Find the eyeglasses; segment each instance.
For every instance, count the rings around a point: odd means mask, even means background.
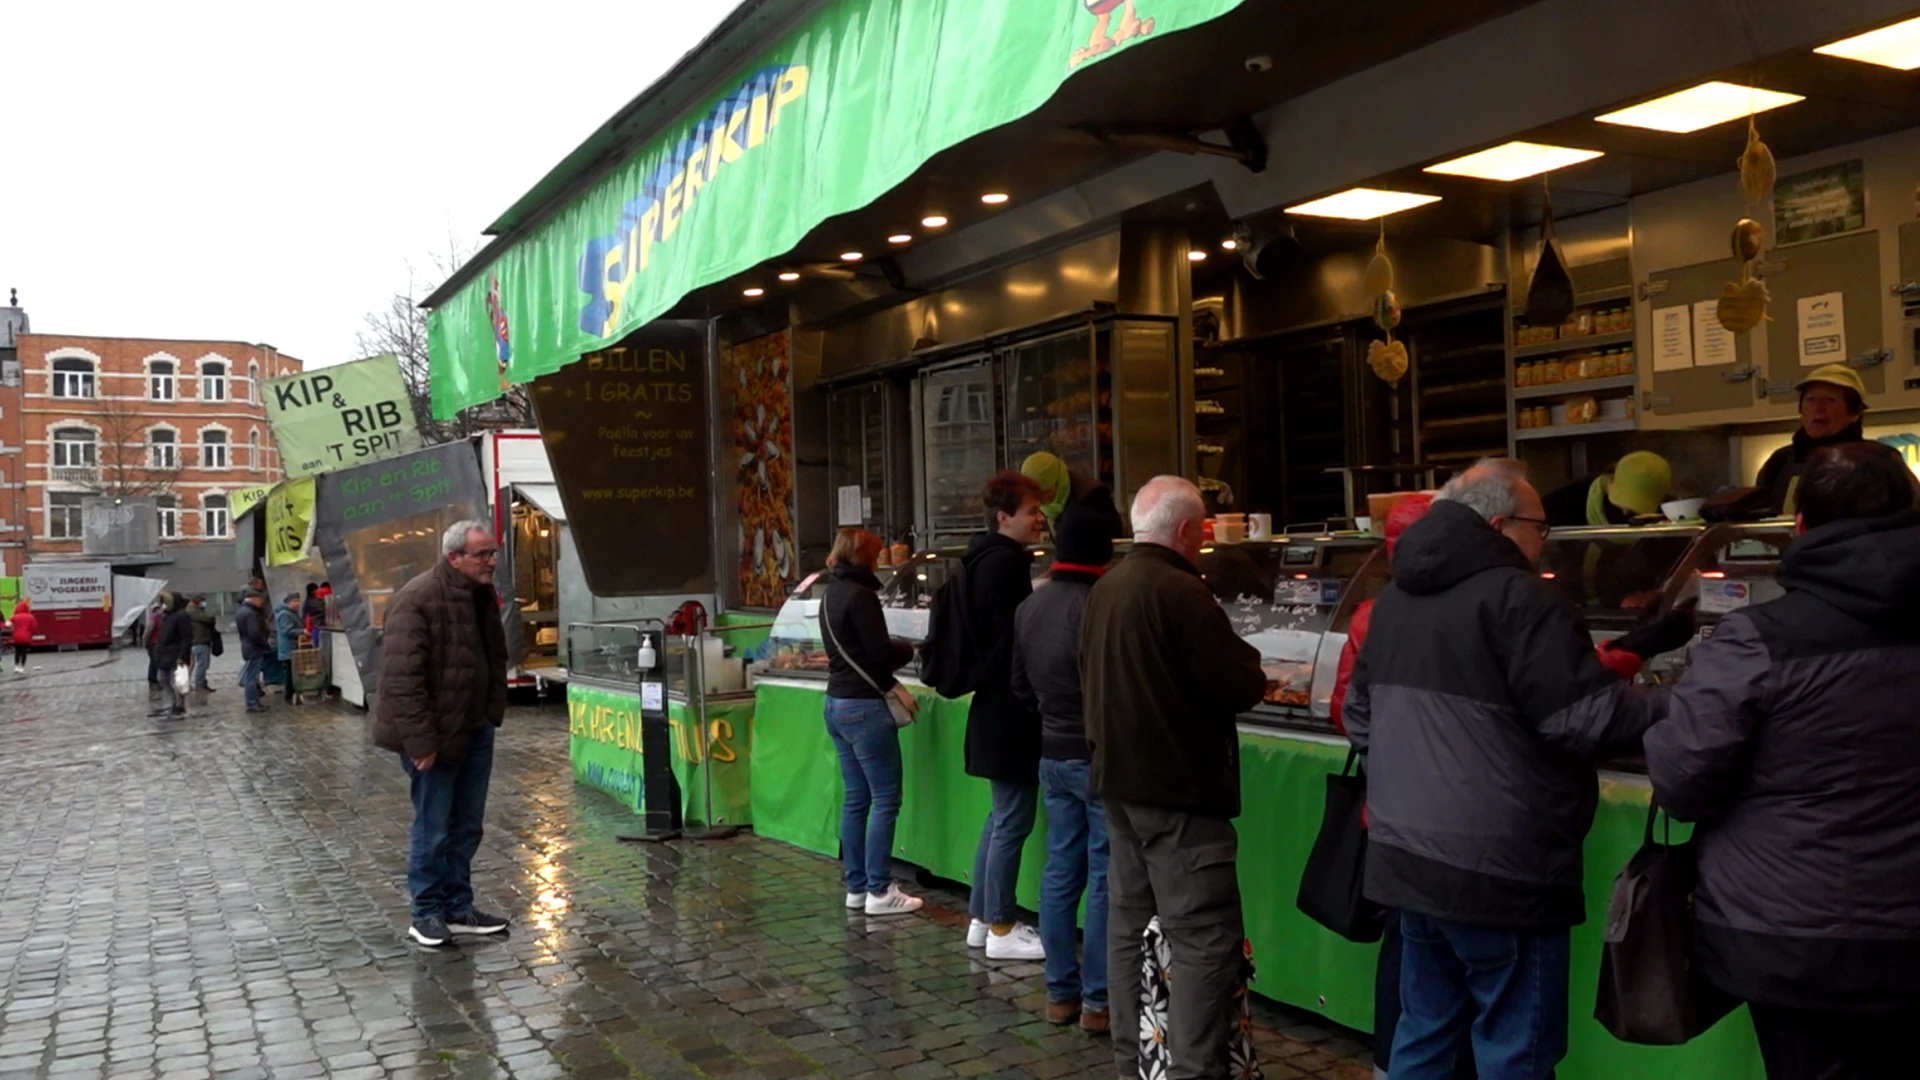
[[[499,551],[497,548],[489,548],[478,551],[463,551],[462,554],[467,557],[487,561],[493,560],[498,557]]]
[[[1552,527],[1548,519],[1527,517],[1518,515],[1509,515],[1507,520],[1511,522],[1520,522],[1533,526],[1543,539],[1549,536]]]

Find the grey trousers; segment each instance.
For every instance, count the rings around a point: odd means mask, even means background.
[[[1172,1064],[1167,1080],[1224,1080],[1230,1076],[1230,1040],[1236,1028],[1235,994],[1239,986],[1244,932],[1237,878],[1237,833],[1229,820],[1106,800],[1110,849],[1109,880],[1109,971],[1112,1040],[1119,1076],[1141,1076],[1139,1057],[1143,932],[1157,913],[1172,957],[1167,1033]]]

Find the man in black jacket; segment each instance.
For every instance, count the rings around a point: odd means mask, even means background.
[[[265,595],[261,590],[250,587],[245,591],[236,619],[236,636],[239,640],[243,664],[240,684],[244,692],[247,712],[265,712],[267,708],[263,701],[262,678],[267,664],[274,654],[274,646],[269,638],[264,615]]]
[[[1597,807],[1596,759],[1632,750],[1658,713],[1658,694],[1624,682],[1597,659],[1591,637],[1578,614],[1538,580],[1535,568],[1549,530],[1540,498],[1515,462],[1482,462],[1447,484],[1427,515],[1404,532],[1393,557],[1394,581],[1377,602],[1344,709],[1348,736],[1368,762],[1370,828],[1364,891],[1369,899],[1400,911],[1403,937],[1402,1007],[1391,1058],[1394,1080],[1446,1080],[1469,1039],[1480,1074],[1489,1080],[1545,1080],[1567,1050],[1569,928],[1586,919],[1581,853]]]
[[[1046,956],[1047,1019],[1054,1024],[1068,1024],[1078,1015],[1082,1029],[1097,1035],[1109,1028],[1106,944],[1109,846],[1103,804],[1090,790],[1091,753],[1086,739],[1079,657],[1083,616],[1092,587],[1106,571],[1113,554],[1113,520],[1094,506],[1074,504],[1062,511],[1055,528],[1054,560],[1046,587],[1037,590],[1017,611],[1012,677],[1015,694],[1041,716],[1040,780],[1048,814],[1048,854],[1041,885],[1039,929]],[[1083,889],[1086,895],[1085,968],[1077,960],[1078,919]]]
[[[973,654],[985,657],[984,676],[972,694],[965,741],[966,772],[991,782],[992,804],[976,855],[970,902],[969,947],[985,949],[989,960],[1040,960],[1045,953],[1037,931],[1016,921],[1015,889],[1024,845],[1033,828],[1037,806],[1040,733],[1037,716],[1012,693],[1012,670],[1015,612],[1032,591],[1033,558],[1027,548],[1041,539],[1045,524],[1039,485],[1018,472],[1002,472],[990,480],[983,494],[987,530],[974,536],[963,559],[967,622]]]
[[[1698,964],[1708,980],[1749,1004],[1769,1080],[1912,1075],[1911,1034],[1920,1023],[1920,731],[1912,698],[1920,680],[1920,510],[1915,509],[1914,478],[1904,464],[1858,441],[1813,451],[1798,483],[1799,537],[1781,559],[1781,598],[1730,613],[1691,654],[1689,671],[1673,689],[1669,713],[1643,740],[1657,803],[1679,818],[1701,822],[1696,916]]]
[[[1241,813],[1237,716],[1261,701],[1267,686],[1258,651],[1240,638],[1194,565],[1202,545],[1205,508],[1197,486],[1179,477],[1156,477],[1144,486],[1130,508],[1135,541],[1132,551],[1092,589],[1083,620],[1080,660],[1092,788],[1103,800],[1110,839],[1108,959],[1114,1052],[1122,1076],[1144,1075],[1139,1054],[1142,934],[1157,913],[1179,977],[1171,979],[1168,1023],[1170,1079],[1229,1076],[1234,998],[1241,983],[1244,932],[1237,876],[1237,834],[1231,821]]]

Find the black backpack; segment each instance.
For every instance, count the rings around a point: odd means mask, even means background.
[[[977,689],[983,680],[986,657],[974,644],[969,622],[965,569],[956,569],[935,592],[931,602],[927,636],[918,648],[920,680],[942,697],[951,699],[961,697]]]

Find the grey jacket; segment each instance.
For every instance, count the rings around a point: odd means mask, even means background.
[[[1039,589],[1017,609],[1012,676],[1013,693],[1039,713],[1041,722],[1041,753],[1043,758],[1086,761],[1091,759],[1083,713],[1083,695],[1079,658],[1083,617],[1097,574],[1056,569],[1046,587]]]
[[[1834,523],[1801,536],[1787,551],[1780,570],[1785,596],[1724,617],[1711,638],[1693,649],[1689,672],[1673,689],[1669,717],[1644,737],[1648,769],[1657,800],[1677,817],[1700,822],[1700,879],[1696,899],[1701,967],[1711,980],[1746,1000],[1831,1011],[1873,1011],[1920,1006],[1920,708],[1914,704],[1920,669],[1920,510],[1882,519]]]

